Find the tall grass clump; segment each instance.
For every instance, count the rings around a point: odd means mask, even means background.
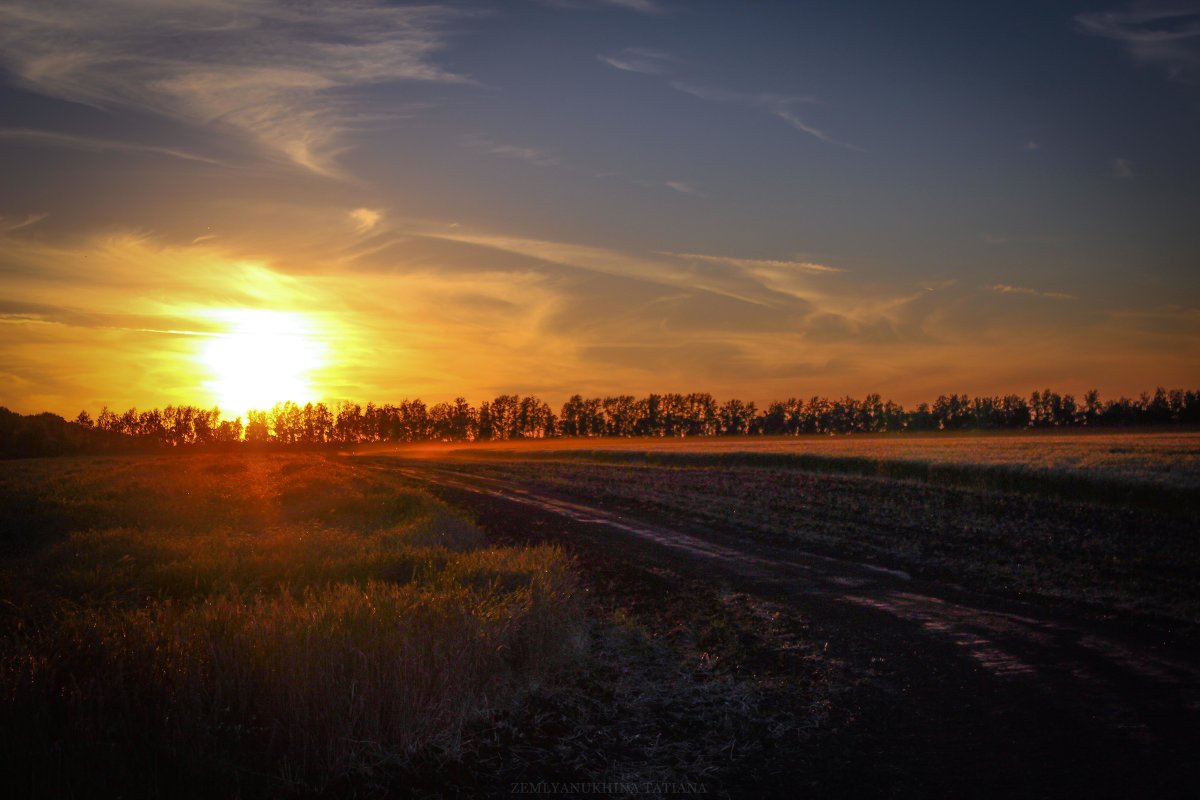
[[[0,613],[0,738],[5,786],[20,796],[197,796],[275,793],[364,792],[364,787],[381,786],[422,751],[455,752],[465,726],[503,709],[573,659],[577,611],[574,577],[569,561],[554,547],[487,549],[477,528],[429,496],[373,478],[360,480],[346,464],[309,457],[256,461],[245,469],[204,471],[209,492],[231,493],[230,503],[264,524],[209,527],[184,519],[169,527],[124,526],[71,532],[0,565],[0,589],[9,600]],[[257,470],[259,482],[237,483]]]

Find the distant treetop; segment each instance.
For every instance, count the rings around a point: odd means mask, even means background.
[[[0,454],[7,457],[167,446],[263,444],[286,445],[353,444],[371,442],[459,442],[572,437],[672,437],[870,433],[878,432],[1148,426],[1200,424],[1200,391],[1158,389],[1153,393],[1102,401],[1095,389],[1078,398],[1046,389],[1024,396],[973,397],[951,393],[909,409],[873,393],[861,399],[813,397],[772,402],[760,410],[755,403],[732,399],[720,403],[707,393],[627,395],[585,398],[574,394],[556,412],[536,396],[500,395],[475,407],[462,398],[429,406],[417,398],[395,404],[307,403],[282,402],[267,410],[251,410],[243,419],[223,419],[220,410],[183,406],[118,413],[103,407],[94,420],[85,409],[70,423],[52,414],[22,416],[0,408]]]

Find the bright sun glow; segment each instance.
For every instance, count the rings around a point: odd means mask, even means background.
[[[248,409],[268,409],[278,402],[290,400],[302,403],[316,399],[313,378],[314,372],[324,364],[327,349],[311,319],[301,313],[255,310],[220,311],[215,315],[227,323],[229,331],[214,335],[204,348],[200,357],[215,377],[206,385],[227,415],[244,415]]]

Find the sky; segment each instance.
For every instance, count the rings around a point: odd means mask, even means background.
[[[232,414],[280,400],[484,400],[501,393],[536,394],[556,405],[569,396],[701,391],[753,401],[876,392],[908,405],[947,393],[994,394],[1099,389],[1105,397],[1198,383],[1200,344],[1200,2],[708,2],[704,0],[512,0],[505,2],[282,2],[278,0],[0,0],[0,404],[24,413],[220,404]]]

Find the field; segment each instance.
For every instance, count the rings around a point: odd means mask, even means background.
[[[839,458],[859,458],[872,461],[899,461],[980,466],[1011,466],[1033,471],[1074,470],[1117,479],[1200,487],[1200,432],[1111,432],[1078,430],[1067,431],[918,433],[780,437],[713,437],[654,439],[590,438],[488,443],[458,452],[508,452],[524,454],[539,451],[563,452],[576,450],[637,452],[660,454],[769,454]]]
[[[1070,792],[1180,794],[1197,779],[1200,600],[1196,499],[1200,434],[817,438],[770,440],[512,442],[482,447],[361,448],[350,453],[272,452],[0,461],[0,733],[5,787],[15,796],[496,796],[552,789],[566,794],[703,792],[717,796],[841,796],[1064,795]]]
[[[1039,595],[1160,617],[1169,624],[1200,625],[1200,596],[1194,582],[1200,571],[1200,539],[1193,531],[1200,509],[1200,434],[1172,434],[1024,435],[762,439],[609,443],[584,440],[534,443],[448,451],[449,463],[470,463],[472,473],[560,493],[591,497],[608,504],[719,528],[736,520],[736,533],[770,543],[859,560],[982,589]]]
[[[345,459],[312,455],[201,455],[0,461],[0,598],[0,739],[4,788],[15,797],[297,795],[381,796],[502,793],[520,777],[553,777],[552,764],[571,780],[673,781],[717,771],[684,769],[721,750],[759,709],[749,690],[716,675],[678,681],[681,665],[638,622],[586,600],[570,558],[553,545],[490,546],[470,519],[419,489]],[[665,730],[679,716],[714,722],[704,737],[683,744],[666,741]],[[726,700],[736,695],[744,710],[730,715]]]
[[[464,726],[512,699],[569,655],[573,637],[574,579],[563,553],[551,548],[488,549],[472,524],[423,493],[400,489],[320,458],[217,459],[185,458],[4,464],[5,538],[10,554],[0,575],[5,600],[0,648],[6,788],[47,795],[92,796],[99,792],[175,795],[185,786],[200,794],[227,793],[261,784],[282,789],[327,789],[335,781],[374,773],[420,749],[459,747]]]

